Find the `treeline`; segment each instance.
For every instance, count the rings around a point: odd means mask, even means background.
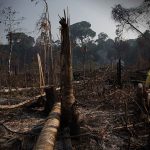
[[[73,49],[73,58],[74,64],[79,64],[82,62],[94,62],[97,64],[108,64],[115,63],[119,57],[120,58],[124,61],[125,66],[133,66],[141,68],[144,67],[148,67],[148,66],[150,62],[150,40],[149,42],[150,36],[150,32],[149,30],[145,31],[144,36],[142,35],[135,39],[121,40],[117,40],[117,38],[113,39],[110,39],[108,35],[105,33],[100,33],[97,38],[95,38],[96,34],[91,28],[91,24],[87,22],[84,21],[71,25],[70,29],[71,33]]]
[[[73,63],[74,67],[80,66],[84,63],[95,64],[99,65],[104,64],[108,64],[115,63],[118,58],[121,58],[126,66],[144,66],[150,63],[150,44],[149,40],[150,35],[150,31],[147,30],[144,34],[146,36],[140,36],[136,39],[133,39],[118,41],[115,39],[110,39],[108,35],[102,32],[98,36],[96,39],[96,33],[91,28],[91,24],[85,21],[81,21],[70,26],[71,43],[73,51]],[[21,71],[27,68],[27,66],[31,67],[32,66],[31,64],[37,63],[36,53],[43,50],[42,41],[40,37],[35,41],[33,37],[29,36],[24,33],[13,33],[12,40],[13,44],[12,61],[12,70],[16,71],[19,70]],[[9,54],[9,45],[0,45],[0,59],[1,71],[5,68],[7,69],[8,60]],[[53,48],[54,56],[59,62],[59,54],[57,58],[57,55],[61,49],[59,40],[52,42]]]

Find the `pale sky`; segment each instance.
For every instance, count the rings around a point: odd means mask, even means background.
[[[59,35],[59,19],[58,14],[63,17],[63,10],[67,8],[68,5],[70,15],[71,23],[71,24],[82,21],[86,21],[90,22],[92,26],[91,28],[98,34],[101,32],[107,33],[109,37],[113,39],[115,38],[116,23],[114,21],[111,17],[111,13],[112,7],[113,7],[117,4],[121,4],[125,7],[133,7],[137,6],[141,4],[143,0],[47,0],[49,6],[50,22],[51,20],[52,29],[52,33],[54,40],[57,40],[57,35]],[[5,7],[10,6],[19,12],[18,16],[23,17],[22,16],[26,18],[21,24],[22,31],[31,36],[36,37],[40,34],[37,30],[35,30],[36,23],[40,16],[43,10],[44,4],[43,6],[42,0],[38,0],[40,1],[36,6],[35,3],[30,0],[0,0],[0,9],[4,8]],[[136,38],[138,34],[130,30],[124,34],[124,38],[130,39],[131,38]],[[3,33],[4,28],[0,25],[0,35],[1,39],[4,39],[6,33]],[[32,33],[28,33],[32,31],[36,31]]]

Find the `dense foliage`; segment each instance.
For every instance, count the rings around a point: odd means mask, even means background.
[[[92,38],[94,37],[96,33],[90,28],[92,24],[88,23],[87,22],[88,27],[87,26],[81,27],[81,29],[78,25],[81,23],[76,23],[75,26],[73,24],[71,27],[70,33],[72,38],[73,60],[73,65],[76,66],[81,66],[83,62],[87,63],[102,64],[111,64],[112,62],[116,62],[116,61],[120,56],[124,62],[126,66],[131,65],[138,65],[139,63],[143,63],[147,62],[148,63],[150,59],[150,52],[149,50],[150,44],[142,35],[140,36],[136,39],[131,39],[123,41],[123,40],[119,41],[108,38],[110,37],[105,33],[99,33],[97,37],[98,38]],[[36,53],[40,51],[43,48],[40,44],[40,38],[37,39],[35,44],[34,42],[34,38],[25,34],[26,33],[14,33],[13,36],[13,64],[18,64],[20,65],[20,69],[23,69],[23,65],[29,65],[35,61],[36,55]],[[1,59],[1,64],[3,64],[7,65],[8,61],[9,46],[7,45],[0,45],[0,54],[4,57],[0,57]],[[60,41],[53,41],[53,46],[54,52],[60,50]],[[150,32],[148,30],[143,34],[147,37],[150,37]],[[74,30],[82,31],[83,30],[84,31],[77,34]],[[87,30],[87,28],[91,29],[85,34],[84,30]],[[81,43],[80,39],[84,39]],[[86,24],[85,20],[84,22],[80,22]],[[72,27],[77,27],[77,29],[76,29]],[[88,36],[88,41],[87,39]]]

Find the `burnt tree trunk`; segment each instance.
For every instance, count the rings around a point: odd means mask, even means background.
[[[121,79],[122,73],[121,61],[120,57],[119,60],[117,64],[117,83],[120,89],[121,87],[122,89],[122,77]]]
[[[10,50],[9,54],[8,67],[8,85],[10,94],[11,96],[11,85],[12,87],[11,82],[11,67],[12,53],[12,32],[9,32],[8,35],[9,46]]]
[[[48,88],[50,87],[46,88],[45,87],[46,99],[44,109],[45,116],[46,115],[48,115],[50,111],[51,111],[53,107],[55,102],[56,102],[57,99],[55,87],[53,85],[52,87]]]
[[[10,50],[9,54],[8,67],[8,71],[10,77],[11,71],[11,66],[12,52],[12,32],[9,32],[8,35],[9,44]]]
[[[69,19],[65,16],[63,19],[62,17],[59,23],[61,24],[61,59],[61,86],[62,104],[62,127],[69,127],[70,129],[70,133],[72,134],[76,134],[79,130],[78,121],[77,121],[78,119],[75,106],[75,99],[73,90],[72,77],[72,58],[69,33]]]

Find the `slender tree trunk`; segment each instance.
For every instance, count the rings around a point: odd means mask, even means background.
[[[85,63],[86,65],[86,54],[87,53],[83,52],[83,69],[84,73],[83,71],[84,80],[85,80],[85,76],[86,68]]]
[[[11,66],[12,52],[12,32],[10,32],[8,33],[9,39],[9,44],[10,50],[8,64],[8,72],[10,76],[11,73]]]
[[[121,59],[119,57],[119,60],[117,64],[117,79],[118,85],[121,89],[122,87],[122,80],[121,78],[122,74],[121,76],[122,72],[121,63]]]
[[[47,84],[46,73],[46,67],[47,69],[46,64],[47,63],[46,59],[47,61],[46,57],[47,53],[46,46],[46,42],[44,40],[44,47],[43,45],[44,51],[44,79],[46,84]]]
[[[12,32],[10,32],[8,33],[9,43],[10,51],[9,55],[8,66],[8,85],[10,93],[11,96],[11,66],[12,52]]]
[[[49,17],[48,5],[46,0],[44,0],[46,10],[45,15],[47,19],[48,23],[48,32],[47,33],[48,37],[47,50],[48,56],[47,63],[49,66],[49,68],[47,72],[48,78],[47,76],[48,80],[48,84],[50,85],[54,85],[54,69],[53,58],[52,43],[51,27],[51,25]]]
[[[50,43],[49,48],[49,59],[50,63],[49,67],[50,67],[48,76],[49,78],[49,84],[54,85],[55,84],[54,77],[54,66],[53,55],[52,42],[51,28],[51,24],[49,20],[49,13],[48,15],[49,29],[49,45]]]

